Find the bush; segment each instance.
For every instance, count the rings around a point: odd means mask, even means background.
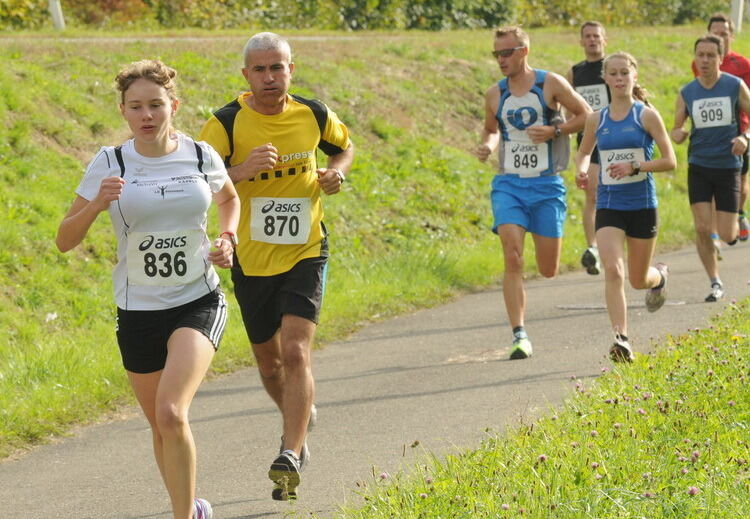
[[[125,23],[149,26],[155,23],[162,27],[245,28],[369,30],[380,29],[411,29],[434,30],[469,28],[491,28],[511,22],[529,27],[550,26],[576,26],[588,19],[596,19],[609,26],[682,24],[706,20],[713,11],[727,10],[726,1],[720,0],[340,0],[63,0],[65,18],[73,25],[116,27]],[[50,24],[46,0],[3,0],[0,4],[0,29],[35,29]]]

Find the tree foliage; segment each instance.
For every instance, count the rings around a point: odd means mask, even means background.
[[[180,28],[186,27],[209,28],[302,29],[308,28],[342,30],[407,29],[438,30],[461,28],[488,28],[514,22],[529,27],[556,25],[578,25],[584,20],[595,19],[612,26],[681,24],[704,20],[712,13],[727,8],[724,0],[339,0],[61,0],[67,22],[72,25],[100,27],[134,26]],[[0,27],[4,30],[40,28],[51,24],[46,0],[0,0]]]

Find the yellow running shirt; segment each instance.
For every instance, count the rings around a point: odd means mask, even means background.
[[[207,142],[224,158],[227,168],[242,163],[254,148],[270,143],[278,150],[279,158],[275,169],[262,172],[252,179],[240,181],[235,186],[241,201],[241,212],[238,234],[239,244],[236,251],[243,273],[248,276],[269,276],[286,272],[302,259],[327,255],[327,251],[321,249],[324,242],[323,211],[317,179],[316,148],[320,147],[328,156],[343,152],[350,144],[347,127],[321,102],[289,94],[284,112],[274,115],[263,115],[248,107],[247,99],[253,93],[247,92],[214,113],[201,130],[199,139]]]

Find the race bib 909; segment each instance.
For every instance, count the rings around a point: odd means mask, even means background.
[[[250,228],[251,240],[274,244],[307,244],[311,227],[311,203],[309,198],[280,198],[256,197],[251,199],[251,223]]]
[[[707,128],[721,126],[727,126],[732,124],[732,119],[731,100],[729,96],[707,98],[695,100],[692,105],[691,117],[696,128]]]

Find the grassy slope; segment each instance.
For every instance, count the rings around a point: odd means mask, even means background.
[[[179,70],[183,104],[177,124],[183,131],[194,135],[207,115],[243,88],[238,54],[247,35],[227,32],[205,39],[192,33],[173,33],[174,40],[129,35],[118,41],[99,41],[95,33],[82,40],[57,40],[30,34],[0,39],[0,53],[6,66],[0,72],[0,115],[6,123],[0,130],[0,180],[4,185],[0,217],[13,225],[0,226],[0,329],[7,331],[0,343],[0,455],[64,430],[68,423],[90,420],[131,400],[114,341],[110,273],[114,245],[106,217],[99,220],[81,248],[63,257],[52,245],[57,225],[72,199],[83,166],[100,145],[120,142],[127,134],[115,106],[112,79],[121,64],[146,57],[159,57]],[[294,92],[324,99],[350,127],[358,148],[354,172],[344,194],[326,200],[327,222],[333,234],[330,282],[319,340],[324,342],[341,336],[366,321],[437,303],[457,292],[496,283],[503,269],[496,238],[487,231],[491,222],[486,198],[493,167],[481,165],[467,152],[475,145],[481,121],[483,91],[500,76],[489,54],[491,35],[485,32],[456,32],[439,34],[412,34],[300,35],[292,40],[297,65]],[[657,96],[655,100],[669,127],[676,88],[688,79],[688,40],[701,30],[694,28],[648,29],[612,31],[610,50],[633,49],[642,62],[640,79]],[[690,233],[683,164],[675,174],[659,175],[662,227],[660,247],[672,247],[687,241]],[[532,33],[532,65],[562,73],[581,56],[573,32],[549,30]],[[232,322],[214,364],[214,371],[232,370],[251,361],[237,310],[233,305]],[[576,268],[583,244],[579,220],[582,195],[572,188],[562,268]],[[737,43],[738,51],[745,51],[745,40]]]
[[[619,365],[587,387],[580,379],[571,381],[576,391],[561,408],[547,413],[544,417],[503,436],[492,433],[479,449],[427,460],[408,475],[378,477],[363,488],[364,506],[344,510],[335,516],[341,519],[495,518],[514,517],[569,519],[594,518],[734,519],[747,516],[750,503],[750,448],[747,431],[750,409],[747,386],[750,325],[747,318],[750,304],[747,300],[729,309],[707,329],[664,340],[651,356],[641,356],[631,365]]]

